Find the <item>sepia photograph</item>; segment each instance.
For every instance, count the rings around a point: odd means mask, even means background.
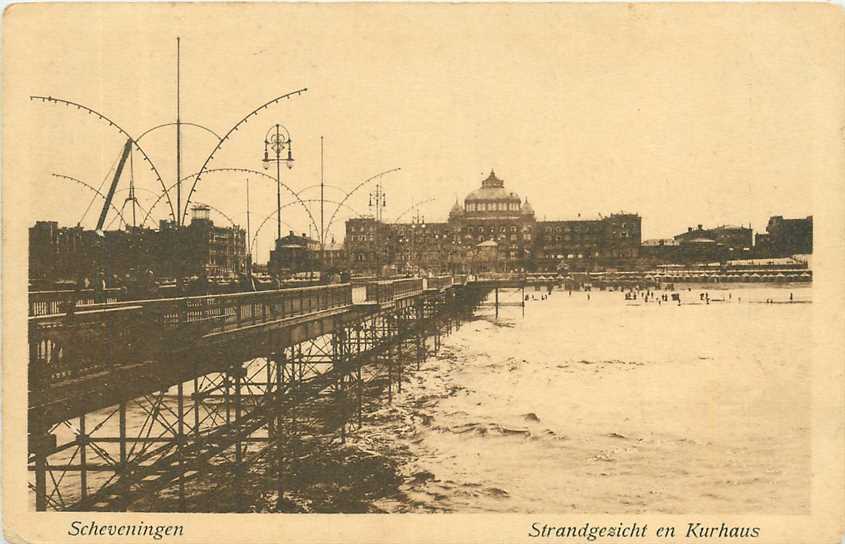
[[[334,542],[839,542],[845,534],[842,311],[845,42],[840,8],[818,4],[555,4],[38,3],[13,5],[4,12],[3,253],[4,525],[10,542],[183,540]]]

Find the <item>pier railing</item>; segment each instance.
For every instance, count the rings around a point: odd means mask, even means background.
[[[29,291],[28,316],[36,316],[63,313],[69,304],[74,303],[79,306],[86,305],[92,305],[99,302],[106,303],[111,303],[120,301],[122,297],[122,289],[109,288],[102,291],[99,297],[94,289],[72,290],[40,291]]]
[[[329,285],[223,295],[200,296],[157,301],[150,307],[144,307],[147,311],[155,314],[160,322],[166,326],[200,322],[213,322],[210,328],[215,332],[273,321],[351,305],[352,301],[351,286],[346,283]]]
[[[394,288],[394,292],[393,294],[394,300],[403,298],[419,294],[423,289],[423,280],[420,278],[409,278],[405,279],[396,280],[393,282]]]
[[[453,277],[449,275],[427,278],[426,283],[426,289],[432,289],[441,290],[450,287],[453,283]]]
[[[394,301],[394,282],[390,280],[382,280],[378,281],[371,281],[366,284],[366,298],[367,302],[375,302],[381,304],[383,304]]]
[[[347,283],[266,291],[156,299],[116,301],[118,289],[107,293],[112,301],[104,303],[94,301],[93,293],[70,291],[45,295],[38,293],[30,301],[29,334],[31,386],[36,389],[59,381],[81,377],[139,361],[154,360],[164,351],[188,348],[201,338],[218,333],[223,333],[352,306],[353,285]],[[372,281],[366,284],[366,299],[368,303],[388,304],[424,292],[424,283],[422,278],[404,278],[395,280]],[[450,275],[427,279],[429,284],[441,289],[452,285],[454,280]]]
[[[366,284],[366,301],[369,303],[387,304],[403,298],[420,294],[423,290],[423,279],[419,278],[401,278],[403,279],[372,281]]]
[[[120,302],[109,304],[93,304],[76,308],[71,319],[66,319],[62,313],[29,317],[30,368],[33,385],[48,383],[102,371],[107,367],[154,357],[155,350],[168,349],[172,342],[187,342],[204,334],[223,332],[352,305],[352,290],[349,284],[331,285],[246,293]]]

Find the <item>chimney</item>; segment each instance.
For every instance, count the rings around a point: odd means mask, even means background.
[[[692,227],[688,227],[688,232],[692,232],[693,230],[693,228]]]
[[[702,224],[698,224],[698,229],[699,231],[703,230],[703,226]]]
[[[290,237],[294,236],[294,231],[290,230],[289,232],[289,236],[292,236]]]

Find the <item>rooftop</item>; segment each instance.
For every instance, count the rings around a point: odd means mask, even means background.
[[[507,191],[504,187],[504,181],[498,178],[492,169],[489,176],[482,181],[482,187],[472,192],[466,197],[466,201],[492,200],[496,200],[500,201],[504,200],[521,202],[520,198],[516,193]]]

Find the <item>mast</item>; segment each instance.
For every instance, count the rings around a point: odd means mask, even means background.
[[[249,184],[249,180],[247,177],[246,182],[246,208],[247,230],[247,239],[250,239],[250,201]],[[248,248],[248,254],[250,249]]]
[[[321,220],[320,225],[320,258],[321,276],[322,274],[324,259],[324,242],[325,238],[324,233],[324,139],[322,135],[320,139],[321,145],[321,167],[320,190],[320,216]]]
[[[181,201],[181,118],[180,73],[180,37],[177,36],[177,68],[176,85],[177,89],[176,118],[176,169],[177,201],[177,227],[181,225],[182,220]]]
[[[136,200],[134,182],[134,164],[133,155],[135,154],[130,151],[130,174],[129,195],[127,200],[131,200],[132,204],[132,228],[136,227]]]

